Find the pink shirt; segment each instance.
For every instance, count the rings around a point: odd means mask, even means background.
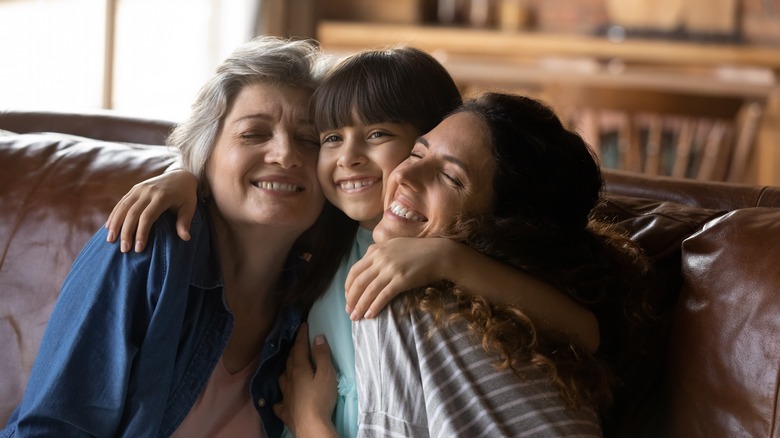
[[[233,374],[228,371],[221,357],[204,389],[182,423],[173,434],[171,438],[178,438],[207,437],[211,438],[226,437],[241,437],[266,438],[260,417],[253,404],[249,388],[251,378],[256,368],[257,360],[253,361],[243,369]]]

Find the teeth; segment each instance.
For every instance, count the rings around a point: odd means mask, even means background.
[[[370,179],[364,179],[362,180],[356,180],[344,182],[341,183],[340,186],[343,190],[353,190],[372,185],[374,184],[374,181]]]
[[[400,204],[394,201],[391,205],[390,209],[395,215],[406,218],[406,219],[418,222],[425,222],[425,219],[412,211],[404,207]]]
[[[276,182],[267,182],[263,181],[258,184],[260,188],[274,191],[293,192],[299,191],[301,189],[297,186],[292,184]]]

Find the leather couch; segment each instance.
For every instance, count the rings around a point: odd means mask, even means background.
[[[652,331],[634,339],[648,354],[627,359],[613,410],[606,418],[608,436],[780,437],[778,414],[780,374],[780,188],[676,180],[605,170],[607,200],[597,213],[627,228],[652,258],[655,271],[646,281],[658,316]],[[164,171],[173,162],[173,155],[162,143],[172,124],[168,121],[141,119],[108,112],[84,113],[7,112],[0,113],[0,138],[0,346],[0,423],[4,423],[21,397],[41,337],[62,282],[74,258],[91,235],[103,224],[113,205],[134,183]]]

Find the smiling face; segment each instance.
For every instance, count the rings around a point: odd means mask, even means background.
[[[222,219],[234,227],[264,225],[299,233],[312,225],[320,213],[324,200],[316,175],[318,140],[315,129],[308,115],[309,90],[264,83],[247,85],[239,92],[224,119],[212,154],[206,166],[206,177],[212,199]]]
[[[457,215],[472,215],[488,212],[491,208],[494,195],[492,180],[495,170],[490,139],[486,125],[475,115],[468,113],[457,113],[447,118],[431,131],[419,139],[412,149],[411,155],[392,172],[388,181],[385,197],[385,209],[382,219],[373,231],[374,241],[379,242],[396,237],[425,237],[445,230],[453,224]]]
[[[325,130],[320,133],[320,150],[318,168],[318,174],[325,196],[339,209],[366,228],[372,229],[381,218],[383,210],[383,189],[391,172],[400,162],[406,158],[419,132],[409,123],[387,123],[361,124]]]

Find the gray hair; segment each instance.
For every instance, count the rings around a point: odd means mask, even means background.
[[[180,150],[183,168],[195,174],[203,185],[206,164],[213,151],[218,133],[224,118],[238,93],[248,85],[259,83],[269,83],[306,89],[313,92],[321,80],[324,65],[320,50],[314,41],[306,40],[292,40],[266,36],[256,38],[238,47],[218,68],[215,75],[201,88],[193,105],[189,117],[181,123],[177,125],[168,138],[167,144]]]

